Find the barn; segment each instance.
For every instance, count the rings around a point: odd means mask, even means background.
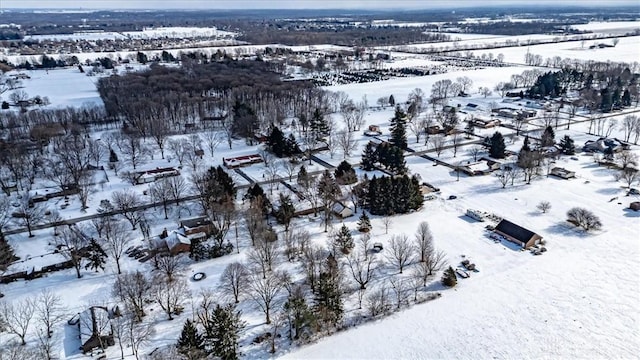
[[[504,219],[495,227],[494,232],[504,237],[508,240],[524,248],[529,248],[539,243],[542,238],[543,237],[531,231],[509,221]]]

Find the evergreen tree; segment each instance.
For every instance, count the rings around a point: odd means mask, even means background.
[[[279,157],[284,157],[287,152],[285,139],[284,135],[280,129],[276,126],[274,126],[271,131],[267,139],[267,144],[272,153]]]
[[[109,154],[109,162],[119,162],[118,157],[114,150],[113,149],[109,149],[110,153]]]
[[[334,238],[334,246],[336,247],[345,254],[347,254],[353,249],[355,245],[351,234],[349,230],[344,223]]]
[[[323,209],[324,215],[325,232],[327,231],[328,225],[331,219],[332,215],[332,207],[337,199],[341,195],[341,191],[339,186],[336,181],[333,177],[329,170],[325,170],[322,175],[319,181],[318,186],[318,194],[322,202]]]
[[[396,175],[404,175],[408,170],[404,156],[404,152],[401,148],[395,147],[390,147],[387,158],[388,162],[387,161],[386,167]]]
[[[292,340],[298,340],[302,337],[306,337],[305,334],[310,335],[311,328],[315,325],[316,320],[315,315],[307,303],[303,289],[299,286],[293,288],[284,305],[284,309],[287,315],[289,323],[289,338]]]
[[[444,272],[443,276],[441,281],[444,286],[453,287],[457,284],[457,279],[456,274],[454,270],[450,265]]]
[[[225,360],[234,360],[239,358],[238,344],[239,334],[245,325],[241,319],[241,315],[240,311],[236,311],[234,305],[230,304],[223,307],[218,304],[210,315],[210,321],[205,326],[205,339],[210,348],[212,354],[218,358]]]
[[[342,319],[343,311],[341,281],[341,276],[338,264],[333,254],[330,254],[323,264],[318,283],[316,293],[314,309],[317,316],[320,328],[334,327],[338,325]]]
[[[490,146],[489,153],[492,158],[499,159],[505,157],[505,152],[506,148],[504,138],[500,132],[495,132],[490,140],[491,145]]]
[[[327,121],[322,113],[321,113],[319,108],[316,108],[314,112],[310,121],[310,129],[314,135],[315,139],[321,139],[329,135],[330,131]]]
[[[205,193],[205,197],[208,203],[229,204],[233,204],[233,200],[235,199],[237,192],[236,186],[233,180],[225,170],[221,166],[215,167],[217,168],[212,167],[208,170],[205,176]]]
[[[269,200],[261,186],[257,182],[248,188],[243,200],[249,200],[250,204],[260,204],[263,215],[268,215],[271,210],[271,204]]]
[[[575,149],[574,140],[572,139],[567,135],[566,135],[561,139],[560,144],[562,153],[568,155],[574,155],[575,153]]]
[[[297,176],[297,183],[304,188],[308,188],[311,181],[311,178],[306,169],[304,165],[302,165],[299,170]]]
[[[280,204],[278,209],[275,214],[277,221],[285,226],[285,231],[288,231],[292,219],[295,213],[295,208],[289,196],[280,192],[279,199]]]
[[[179,352],[184,355],[189,359],[196,359],[205,357],[204,348],[205,350],[204,338],[199,332],[195,325],[191,320],[187,319],[184,325],[176,346]]]
[[[208,259],[208,249],[206,245],[202,243],[202,241],[194,238],[191,241],[189,257],[195,261],[199,261],[201,260]]]
[[[5,240],[4,235],[0,230],[0,272],[2,272],[13,262],[18,259],[14,254],[13,250],[9,243]]]
[[[371,227],[370,220],[368,216],[364,210],[361,215],[357,224],[358,224],[358,229],[360,232],[364,232],[366,233],[370,231]]]
[[[530,141],[528,135],[525,135],[524,142],[523,140],[523,145],[521,149],[521,153],[523,151],[531,151],[530,145]]]
[[[555,133],[552,127],[551,126],[547,126],[544,131],[541,137],[541,147],[549,147],[554,145],[555,143]]]
[[[395,106],[395,99],[393,95],[390,95],[389,98],[388,102],[390,106]]]
[[[375,169],[375,165],[378,161],[376,147],[371,141],[366,146],[363,152],[361,162],[361,168],[366,171],[370,171]]]
[[[339,183],[344,185],[351,184],[355,183],[357,181],[357,177],[355,171],[349,163],[345,160],[339,164],[334,173],[336,179]]]
[[[390,121],[391,141],[393,144],[401,149],[407,149],[406,123],[406,115],[402,109],[397,105],[394,116]]]
[[[84,250],[86,252],[87,264],[85,265],[85,269],[91,269],[97,272],[100,268],[100,270],[104,270],[104,266],[106,263],[107,254],[100,245],[95,239],[91,239],[88,245]]]

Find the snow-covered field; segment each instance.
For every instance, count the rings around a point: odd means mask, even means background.
[[[141,39],[178,38],[210,37],[215,38],[232,37],[236,35],[235,33],[216,29],[215,27],[210,28],[190,27],[165,27],[163,28],[146,28],[141,31],[111,32],[77,32],[73,34],[63,34],[35,35],[25,36],[25,40],[39,41],[46,40],[65,40],[69,41],[78,40],[108,40]]]
[[[583,31],[589,31],[597,33],[613,34],[617,34],[636,31],[636,30],[640,29],[640,19],[635,21],[622,21],[600,22],[591,22],[587,24],[573,25],[572,28]]]

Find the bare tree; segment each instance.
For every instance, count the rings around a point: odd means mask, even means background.
[[[5,302],[0,302],[0,324],[4,325],[4,330],[9,333],[17,336],[20,340],[22,346],[26,345],[25,339],[28,332],[31,321],[35,314],[35,305],[32,299],[27,298],[22,300],[17,301],[13,300],[11,303]]]
[[[270,273],[265,277],[263,277],[258,274],[252,274],[249,284],[249,294],[257,306],[262,310],[265,315],[267,324],[271,324],[271,309],[274,307],[276,299],[282,289],[282,283],[275,274]]]
[[[82,228],[75,225],[63,229],[58,237],[55,238],[55,246],[59,253],[72,263],[76,271],[77,278],[81,278],[80,270],[84,261],[83,252],[84,248],[89,244],[89,239],[85,234]]]
[[[125,160],[134,170],[141,165],[144,164],[149,156],[150,152],[147,146],[142,143],[140,138],[137,134],[131,133],[121,133],[121,140],[119,144],[119,149],[121,153],[125,156]]]
[[[359,308],[362,309],[362,302],[367,285],[372,279],[377,267],[377,260],[372,256],[368,256],[363,258],[353,252],[347,258],[347,263],[354,280],[359,286],[358,291]]]
[[[139,323],[145,315],[144,308],[145,304],[150,297],[152,287],[152,283],[146,275],[139,271],[134,272],[126,272],[117,276],[113,289],[113,294],[119,298],[125,305],[127,309],[133,313],[135,321]]]
[[[470,90],[472,85],[473,85],[473,81],[468,77],[466,76],[462,76],[464,77],[460,77],[456,78],[456,82],[461,85],[460,86],[460,91],[464,93],[466,93]]]
[[[480,146],[473,146],[469,151],[469,153],[472,157],[473,155],[474,162],[477,161],[478,154],[479,155],[482,151],[482,147]]]
[[[416,138],[416,144],[420,142],[421,136],[424,133],[427,126],[427,122],[426,118],[422,117],[415,117],[409,121],[407,125],[408,125],[409,129],[414,135]]]
[[[178,164],[179,163],[181,167],[184,163],[186,155],[189,150],[190,146],[188,140],[181,138],[183,139],[169,140],[168,143],[168,148],[171,153],[178,160]]]
[[[382,219],[382,222],[385,229],[385,234],[388,234],[388,231],[390,227],[393,223],[393,219],[391,215],[384,215]]]
[[[456,157],[458,148],[461,141],[462,140],[459,134],[459,133],[455,132],[452,136],[451,142],[453,146],[453,149],[454,157]]]
[[[415,249],[410,243],[407,236],[403,234],[399,235],[394,235],[391,239],[389,245],[389,251],[387,254],[387,260],[392,264],[397,267],[400,273],[403,273],[403,269],[409,264],[413,261]]]
[[[551,203],[547,201],[542,201],[535,207],[543,213],[545,213],[551,209]]]
[[[249,271],[243,264],[237,262],[227,265],[220,278],[220,289],[226,293],[232,295],[233,298],[236,304],[239,303],[240,296],[247,290],[249,279]]]
[[[164,152],[166,139],[169,134],[170,130],[167,120],[163,118],[159,117],[152,117],[150,124],[150,131],[149,133],[155,142],[159,149],[161,153],[161,158],[164,159]]]
[[[638,156],[634,153],[628,150],[624,150],[619,152],[616,154],[616,159],[620,164],[622,170],[625,170],[631,166],[634,167],[638,165]]]
[[[45,210],[43,204],[39,202],[34,202],[32,197],[27,191],[20,196],[18,203],[17,201],[18,206],[15,210],[15,212],[20,215],[17,217],[17,221],[22,223],[28,229],[29,237],[33,237],[32,230],[32,226],[38,223],[43,220]]]
[[[199,134],[202,140],[206,145],[211,157],[213,158],[215,154],[217,148],[223,140],[223,137],[220,132],[211,130],[207,130]]]
[[[627,188],[630,188],[634,182],[636,182],[640,181],[640,172],[634,168],[628,167],[625,169],[621,170],[617,173],[615,175],[616,180],[620,181],[621,179],[627,186]]]
[[[169,183],[169,178],[163,178],[156,181],[151,185],[149,189],[149,193],[151,197],[153,202],[157,203],[161,203],[164,211],[165,219],[168,219],[168,210],[169,202],[171,199],[171,191]]]
[[[430,138],[433,149],[436,153],[438,158],[440,156],[443,151],[445,147],[445,140],[444,136],[441,135],[431,136]]]
[[[144,346],[150,342],[152,335],[154,335],[154,329],[151,324],[133,321],[127,321],[127,338],[129,341],[132,352],[136,359],[139,360],[140,352],[140,348]]]
[[[140,221],[140,214],[137,208],[142,205],[142,201],[137,193],[129,189],[122,189],[124,190],[115,191],[112,195],[112,201],[114,208],[114,210],[121,214],[132,226],[132,230],[135,230]]]
[[[430,229],[429,225],[426,221],[422,221],[419,225],[415,235],[415,246],[418,253],[420,263],[421,262],[425,262],[429,254],[434,251],[433,248],[433,236]]]
[[[67,314],[67,310],[63,305],[61,298],[47,289],[43,289],[38,295],[34,303],[34,308],[37,320],[41,323],[44,328],[44,333],[47,338],[51,338],[53,333],[53,328],[59,323],[60,323]]]
[[[423,263],[427,271],[427,275],[430,276],[435,272],[439,271],[446,266],[446,256],[444,252],[439,250],[434,250],[429,253],[426,258],[424,263]]]
[[[516,174],[515,170],[513,166],[504,166],[496,173],[496,177],[500,180],[498,181],[502,184],[502,188],[505,188],[507,184],[515,178],[515,174]]]
[[[269,239],[268,237],[271,232],[270,230],[264,230],[258,237],[254,247],[250,249],[247,256],[253,267],[260,269],[264,279],[266,276],[268,272],[272,271],[274,265],[277,264],[279,253],[276,241]]]
[[[396,309],[400,309],[401,305],[408,302],[408,284],[406,280],[395,276],[388,277],[388,281],[395,297],[396,303]]]
[[[155,262],[156,270],[162,274],[162,278],[169,282],[176,280],[176,276],[183,274],[187,267],[187,260],[186,256],[182,254],[179,254],[175,256],[158,256]]]
[[[353,132],[346,131],[336,134],[337,138],[337,145],[343,153],[343,159],[350,157],[352,152],[356,149],[357,145]]]
[[[184,279],[180,278],[174,279],[171,282],[165,274],[155,277],[152,290],[154,299],[162,309],[167,314],[168,320],[173,320],[173,315],[181,312],[184,302],[189,296],[189,289]]]

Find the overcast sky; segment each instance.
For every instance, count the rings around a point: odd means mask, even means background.
[[[609,5],[639,5],[638,0],[539,0],[535,1],[501,0],[451,0],[447,1],[435,0],[0,0],[0,8],[6,9],[13,8],[43,8],[66,9],[357,9],[408,9],[454,7],[463,7],[497,5],[535,5],[539,6],[556,5],[604,6]]]

